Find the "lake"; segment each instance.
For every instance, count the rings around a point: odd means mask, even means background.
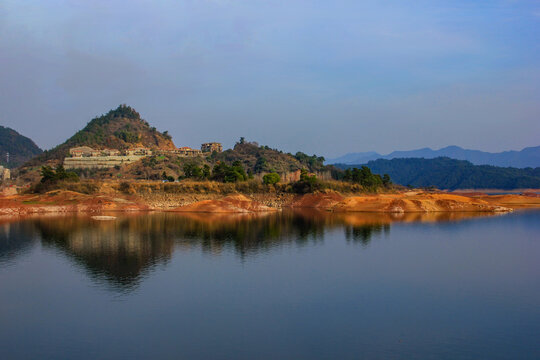
[[[445,213],[422,215],[332,214],[316,212],[288,212],[255,216],[159,213],[118,215],[115,221],[96,221],[87,216],[51,216],[30,218],[14,222],[0,219],[0,359],[454,359],[540,359],[540,211],[530,210],[500,215]]]

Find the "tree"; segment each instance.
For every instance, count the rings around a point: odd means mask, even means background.
[[[301,194],[308,193],[312,193],[321,188],[321,184],[315,175],[310,175],[306,169],[301,169],[300,180],[296,182],[292,185],[294,191]]]
[[[306,165],[313,171],[322,170],[320,169],[324,168],[324,164],[325,158],[316,156],[317,155],[310,156],[302,152],[297,152],[294,156],[295,158],[303,164]]]
[[[356,168],[346,170],[344,176],[344,181],[349,181],[360,184],[365,188],[367,188],[371,190],[375,190],[385,184],[383,180],[380,175],[372,173],[370,169],[366,166],[362,166],[360,169]],[[391,185],[390,178],[387,174],[386,184]]]
[[[255,172],[258,173],[262,172],[266,170],[267,170],[268,164],[267,160],[263,157],[262,156],[257,158],[257,161],[254,167]]]
[[[247,175],[240,161],[235,161],[232,166],[228,166],[228,165],[222,162],[217,163],[214,167],[212,171],[212,179],[217,181],[228,182],[234,182],[243,181],[247,180]]]
[[[56,180],[56,174],[52,168],[53,167],[47,166],[42,166],[41,171],[41,175],[42,177],[41,182],[43,183]]]
[[[185,163],[183,167],[184,174],[186,178],[194,178],[201,179],[204,177],[203,173],[203,169],[197,166],[196,164],[192,163]]]
[[[56,170],[54,170],[49,166],[42,166],[41,171],[42,178],[40,183],[55,183],[62,180],[71,181],[75,181],[73,182],[79,181],[79,176],[75,173],[66,171],[64,167],[61,164],[56,167]]]
[[[42,179],[41,177],[40,183],[36,184],[33,190],[39,193],[49,191],[59,187],[60,182],[79,182],[79,176],[75,172],[67,171],[65,169],[62,165],[58,165],[55,170],[49,166],[42,166],[41,171]]]
[[[237,160],[238,161],[233,162],[232,167],[234,172],[236,172],[241,175],[240,181],[243,181],[248,179],[248,177],[245,171],[241,162]]]
[[[352,172],[350,168],[349,168],[344,171],[344,175],[343,180],[348,181],[352,181],[353,177],[352,179]]]
[[[211,173],[210,166],[208,164],[204,164],[202,171],[204,180],[205,179],[209,179],[211,175]]]
[[[263,183],[268,185],[272,184],[271,185],[278,183],[281,179],[278,173],[272,172],[274,173],[265,174],[263,177]]]
[[[386,187],[390,186],[392,183],[390,176],[388,174],[384,174],[382,178],[383,185]]]

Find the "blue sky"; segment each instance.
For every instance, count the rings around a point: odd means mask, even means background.
[[[201,142],[217,140],[230,147],[240,136],[291,152],[300,151],[332,157],[348,152],[375,150],[384,153],[394,150],[455,145],[494,152],[540,145],[540,1],[268,1],[257,0],[123,1],[46,1],[2,0],[0,7],[0,124],[12,127],[35,140],[44,149],[62,142],[92,118],[122,103],[131,105],[160,130],[168,130],[178,146],[198,146]]]

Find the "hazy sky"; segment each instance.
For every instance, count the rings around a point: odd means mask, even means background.
[[[0,122],[34,139],[44,149],[64,141],[92,118],[126,102],[161,131],[169,130],[177,146],[196,146],[205,141],[221,141],[231,147],[240,136],[288,151],[299,150],[331,157],[347,152],[372,150],[384,153],[427,146],[437,148],[453,144],[481,150],[498,151],[540,145],[540,1],[482,1],[438,0],[394,1],[198,0],[178,1],[50,0],[44,1],[0,0]]]

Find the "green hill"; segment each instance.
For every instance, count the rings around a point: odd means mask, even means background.
[[[305,168],[312,172],[325,170],[324,162],[324,158],[315,155],[311,156],[305,154],[301,152],[296,153],[295,155],[265,146],[260,146],[256,143],[246,142],[242,139],[232,148],[216,155],[211,159],[232,163],[235,161],[240,161],[246,170],[250,170],[254,174],[274,171],[280,173],[292,172],[301,169]]]
[[[107,148],[118,149],[124,149],[141,146],[153,149],[169,150],[176,148],[167,132],[162,133],[158,131],[141,118],[139,113],[129,106],[121,105],[117,108],[110,111],[106,114],[92,119],[85,127],[63,143],[50,150],[46,151],[41,155],[31,161],[28,165],[38,165],[49,160],[62,160],[68,153],[70,148],[84,145],[99,149]]]
[[[388,160],[382,159],[367,162],[367,166],[375,173],[381,174],[385,173],[389,174],[394,183],[419,187],[434,186],[441,189],[503,189],[540,188],[540,168],[528,168],[522,169],[507,167],[499,167],[487,165],[474,165],[468,161],[451,159],[446,157],[440,157],[435,159],[413,158],[404,158]],[[341,165],[342,168],[359,167],[359,165]]]
[[[42,151],[31,139],[20,134],[11,128],[0,126],[0,165],[10,168],[13,168],[19,166],[33,157],[42,153]],[[9,164],[7,161],[6,153],[9,153]]]

